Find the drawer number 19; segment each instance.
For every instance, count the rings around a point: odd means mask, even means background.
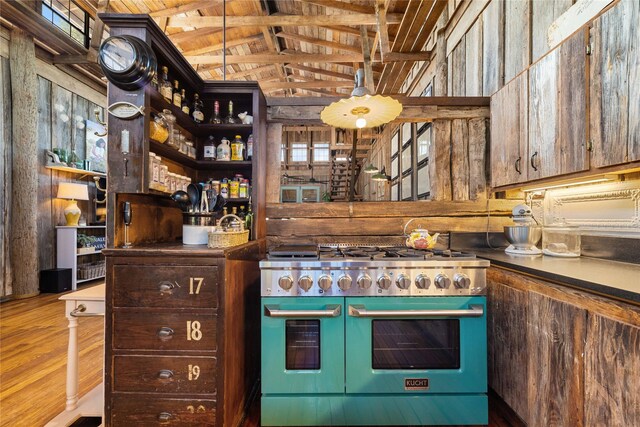
[[[200,277],[191,277],[190,279],[190,283],[189,294],[194,295],[198,295],[203,284],[204,280],[204,278]]]
[[[196,380],[199,378],[200,372],[200,367],[197,365],[188,364],[188,368],[189,372],[188,373],[188,380],[191,381]]]
[[[187,321],[187,340],[191,340],[198,341],[202,339],[202,336],[201,325],[199,321]]]

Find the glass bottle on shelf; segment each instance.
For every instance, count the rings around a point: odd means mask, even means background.
[[[223,137],[220,143],[217,148],[217,160],[220,161],[230,161],[231,159],[231,150],[229,140],[225,137]]]
[[[246,159],[248,160],[252,160],[253,152],[253,147],[254,143],[253,136],[254,135],[250,134],[247,141],[246,146]]]
[[[181,108],[182,112],[188,115],[190,114],[190,110],[189,103],[186,97],[185,89],[182,89],[181,92],[181,100],[182,98],[181,104]]]
[[[159,91],[166,101],[170,103],[172,102],[173,93],[171,84],[168,79],[168,67],[164,66],[162,68],[162,75],[159,82]]]
[[[195,123],[201,123],[204,121],[203,104],[199,97],[199,94],[195,92],[194,97],[194,102],[192,110],[192,116]]]
[[[208,140],[205,143],[203,147],[203,159],[212,161],[216,159],[216,152],[215,139],[213,136],[209,136]]]
[[[209,121],[210,124],[221,124],[222,120],[219,111],[219,101],[215,100],[214,103],[213,109],[213,113]]]
[[[152,88],[157,91],[158,91],[159,87],[158,86],[158,73],[156,72],[154,72],[151,83]]]
[[[245,206],[243,205],[241,205],[238,213],[238,217],[244,222],[246,218]]]
[[[252,227],[254,216],[254,214],[252,210],[251,200],[250,198],[248,205],[248,210],[245,216],[245,229],[249,230],[249,237],[251,238],[252,231]]]
[[[232,208],[232,212],[230,212],[234,215],[237,215],[238,214],[237,209],[237,207],[235,206],[233,207]]]
[[[229,102],[228,111],[228,115],[225,119],[225,123],[229,124],[233,124],[237,123],[236,119],[233,116],[233,101],[230,100]]]
[[[174,85],[172,98],[173,100],[173,105],[178,106],[176,107],[181,108],[182,104],[182,98],[181,93],[179,89],[179,84],[178,80],[174,80]]]
[[[243,161],[245,153],[245,144],[240,135],[236,135],[234,140],[231,144],[231,161]]]

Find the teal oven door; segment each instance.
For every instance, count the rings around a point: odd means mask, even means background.
[[[272,394],[299,394],[344,393],[344,299],[340,297],[278,298],[262,298],[261,352],[261,386],[263,395]]]
[[[347,298],[345,305],[348,311],[346,321],[346,393],[408,394],[423,393],[487,393],[486,297],[453,297],[377,297]]]

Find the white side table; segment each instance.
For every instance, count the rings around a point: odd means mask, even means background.
[[[67,360],[66,395],[66,410],[60,414],[46,425],[46,427],[68,426],[82,416],[101,417],[103,412],[103,385],[101,384],[78,400],[78,365],[79,359],[77,330],[79,317],[104,316],[105,306],[105,285],[102,284],[63,295],[59,299],[65,301],[65,314],[68,320],[69,338]]]

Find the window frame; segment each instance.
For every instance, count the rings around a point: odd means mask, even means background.
[[[39,0],[36,4],[37,11],[41,17],[54,26],[76,43],[82,46],[87,50],[90,46],[92,35],[92,22],[95,22],[88,12],[73,0],[68,0],[66,8],[66,16],[54,6],[54,1],[61,4],[61,0]],[[82,11],[83,17],[82,28],[72,21],[72,3],[78,10]],[[83,40],[81,41],[77,38],[73,36],[73,30],[76,30],[82,36]],[[56,18],[69,27],[68,31],[60,24],[56,24]],[[76,19],[81,19],[75,14],[73,14]],[[48,13],[44,12],[48,9]]]

